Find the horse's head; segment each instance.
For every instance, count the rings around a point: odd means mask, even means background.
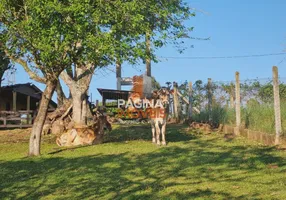
[[[169,103],[169,97],[170,93],[168,89],[169,88],[163,87],[159,90],[158,90],[157,94],[158,96],[158,100],[159,98],[164,107],[166,107]]]

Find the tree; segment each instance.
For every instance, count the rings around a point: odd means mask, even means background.
[[[228,84],[222,84],[221,86],[224,91],[229,95],[230,107],[232,109],[234,109],[235,103],[234,105],[235,95],[235,85],[232,83]]]
[[[41,133],[47,112],[49,102],[58,83],[59,74],[66,68],[75,64],[79,66],[74,73],[77,73],[82,77],[87,76],[91,76],[91,70],[99,63],[91,62],[86,65],[86,61],[94,61],[102,63],[108,63],[110,57],[110,52],[115,52],[111,49],[106,49],[105,44],[112,40],[107,29],[109,25],[104,12],[104,3],[100,1],[87,1],[83,2],[79,0],[69,1],[45,1],[37,0],[15,1],[0,0],[0,16],[1,46],[10,58],[23,66],[23,67],[33,80],[46,84],[46,87],[43,93],[38,113],[33,125],[30,141],[30,146],[29,155],[40,155],[40,147]],[[78,73],[84,69],[86,73]],[[87,81],[85,84],[90,85]]]
[[[140,26],[140,13],[137,11],[139,8],[135,1],[112,1],[108,2],[95,1],[80,5],[86,9],[92,11],[87,15],[98,16],[98,21],[93,21],[85,17],[83,20],[90,29],[97,26],[104,29],[104,32],[93,36],[93,41],[86,37],[86,32],[81,32],[76,36],[81,39],[77,41],[77,46],[79,50],[77,54],[78,57],[74,60],[72,67],[62,72],[61,77],[69,88],[72,96],[73,112],[73,120],[75,124],[86,124],[87,104],[87,92],[94,72],[96,68],[105,66],[114,63],[116,59],[123,59],[132,63],[135,63],[141,53],[141,49],[142,43],[140,34],[145,26]],[[92,52],[89,43],[94,42],[94,48]],[[99,26],[101,21],[102,21],[108,25],[101,27]],[[71,21],[75,20],[71,15],[70,19]],[[105,36],[108,40],[102,40]]]
[[[154,47],[161,47],[171,36],[175,41],[185,30],[183,20],[191,16],[189,7],[178,0],[170,1],[163,1],[151,0],[147,2],[139,0],[130,1],[72,0],[49,1],[35,0],[16,1],[0,0],[0,37],[1,47],[10,59],[22,65],[33,80],[46,84],[37,116],[34,122],[31,135],[29,155],[40,155],[40,147],[41,133],[47,112],[49,102],[58,83],[59,74],[70,89],[73,101],[73,120],[77,123],[85,123],[87,105],[86,96],[94,70],[99,67],[103,67],[114,63],[118,54],[122,61],[127,61],[131,63],[137,63],[139,59],[146,56],[146,49],[144,36],[150,27],[150,21],[146,20],[146,9],[154,16],[158,16],[158,22],[155,26],[151,35],[154,39]],[[155,60],[153,52],[150,57]]]
[[[205,89],[206,91],[206,86],[204,86],[202,81],[201,80],[197,80],[194,84],[193,89],[193,106],[198,108],[200,111],[202,108],[202,104],[205,103],[206,96]]]
[[[99,7],[101,11],[101,18],[109,25],[106,30],[110,37],[108,41],[104,43],[106,53],[103,57],[81,60],[76,60],[73,64],[73,70],[66,70],[62,72],[61,77],[71,91],[73,104],[73,121],[77,124],[86,124],[87,105],[86,94],[90,84],[94,70],[98,67],[102,67],[115,62],[118,67],[124,60],[132,64],[138,63],[141,59],[146,60],[151,59],[157,61],[154,52],[150,48],[150,41],[153,37],[153,45],[155,49],[163,46],[167,40],[173,41],[182,37],[182,33],[186,34],[189,30],[183,25],[183,21],[194,15],[190,13],[190,8],[180,1],[158,1],[154,0],[146,1],[136,0],[134,1],[116,1],[99,3],[92,5]],[[83,36],[79,43],[81,52],[85,52],[89,51],[84,42],[86,34],[82,32]],[[150,33],[149,42],[145,42],[145,33]],[[155,20],[150,20],[152,15]],[[150,28],[153,30],[151,35]],[[102,35],[100,35],[98,41]]]
[[[67,19],[59,15],[62,14],[62,6],[52,2],[42,1],[34,1],[30,0],[22,1],[12,1],[0,0],[0,14],[1,46],[9,58],[18,63],[21,64],[32,80],[46,84],[46,88],[43,92],[37,116],[34,121],[30,139],[29,156],[36,156],[40,154],[40,148],[41,134],[50,101],[57,84],[59,75],[66,66],[71,64],[72,55],[68,52],[71,48],[72,42],[69,37],[63,37],[63,33],[69,31],[67,26],[63,26],[63,22]]]

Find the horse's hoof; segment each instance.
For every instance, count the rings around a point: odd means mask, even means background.
[[[162,144],[159,142],[157,142],[157,146],[160,146]]]
[[[154,139],[152,139],[152,143],[156,143],[156,140]]]
[[[165,146],[166,146],[166,142],[162,142],[162,145]]]

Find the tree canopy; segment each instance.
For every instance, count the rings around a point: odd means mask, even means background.
[[[148,57],[156,61],[155,52],[146,52],[145,37],[147,33],[152,43],[152,50],[161,47],[170,41],[179,44],[181,38],[188,37],[188,32],[192,30],[184,25],[184,21],[195,14],[190,12],[190,7],[181,0],[123,0],[108,1],[96,0],[60,0],[56,1],[48,0],[0,0],[0,40],[1,48],[9,58],[22,65],[33,80],[47,84],[43,94],[44,100],[41,101],[40,110],[33,127],[31,139],[36,138],[38,146],[40,139],[40,132],[44,124],[48,103],[57,84],[59,75],[63,72],[66,82],[81,84],[78,80],[84,79],[84,84],[90,85],[90,78],[96,67],[103,67],[114,63],[117,58],[134,64]],[[80,103],[87,86],[81,93]],[[34,154],[39,155],[39,151]]]

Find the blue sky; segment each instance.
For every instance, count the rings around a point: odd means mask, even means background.
[[[286,1],[282,0],[198,0],[188,1],[193,8],[204,12],[197,12],[197,16],[186,22],[190,26],[194,26],[194,30],[190,35],[194,37],[210,37],[210,41],[186,40],[188,46],[194,45],[194,48],[189,48],[181,55],[171,46],[164,47],[157,52],[158,56],[168,57],[203,56],[234,56],[285,52],[286,48],[286,14],[285,10],[286,6]],[[273,65],[278,65],[279,69],[279,75],[286,78],[286,54],[277,56],[228,59],[205,59],[201,60],[181,59],[162,59],[161,63],[152,64],[152,74],[163,86],[166,81],[176,81],[180,83],[186,80],[193,81],[200,79],[204,81],[211,77],[214,81],[228,81],[233,80],[235,71],[239,71],[241,75],[241,79],[266,78],[271,77],[271,70]],[[108,70],[99,70],[93,78],[89,93],[92,93],[93,99],[101,99],[99,94],[96,88],[101,88],[116,89],[116,83],[115,73],[111,72],[116,68],[111,66]],[[124,65],[122,75],[124,77],[139,75],[145,72],[145,66],[143,65],[133,66]],[[20,66],[16,73],[16,83],[33,82]],[[43,89],[43,85],[34,83]],[[280,63],[284,58],[284,62]]]

